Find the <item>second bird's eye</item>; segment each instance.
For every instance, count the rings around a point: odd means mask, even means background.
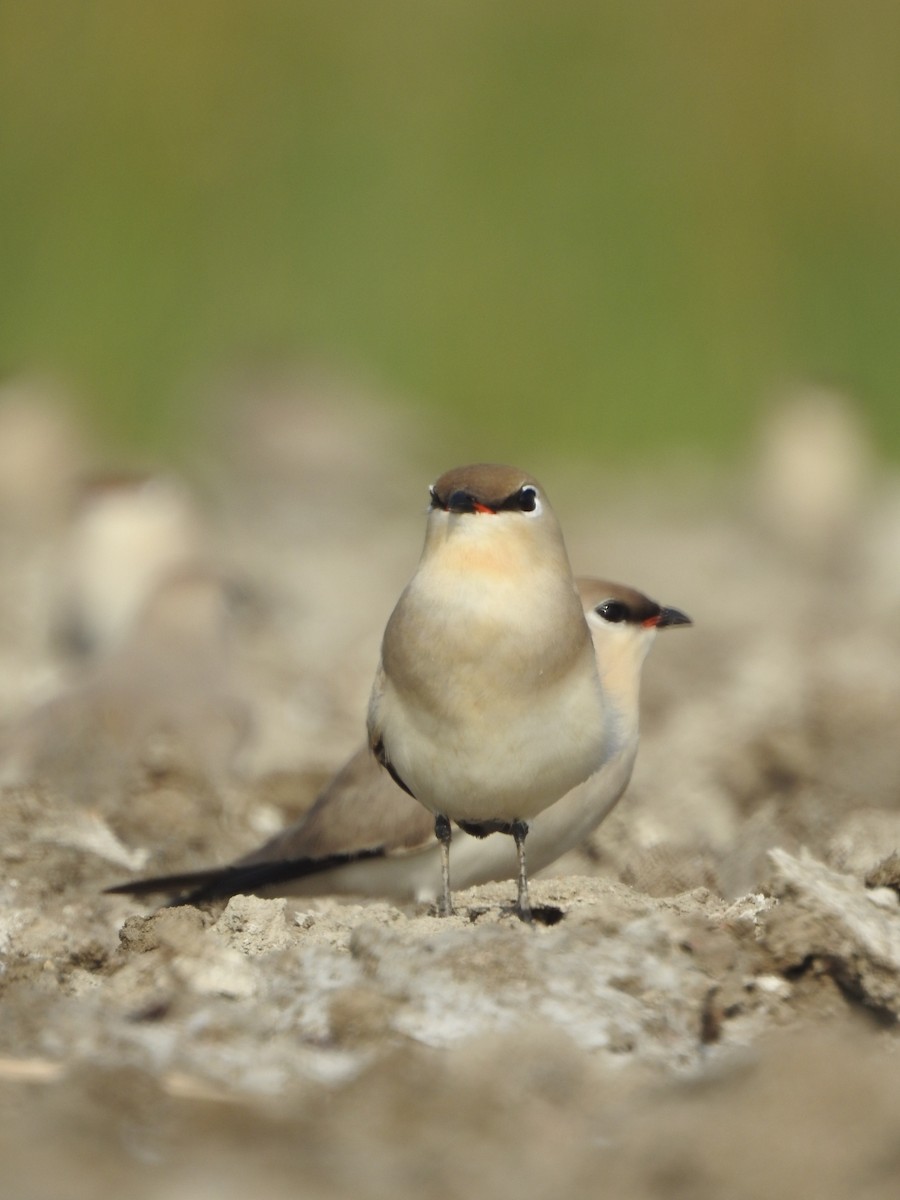
[[[608,622],[614,623],[618,623],[627,619],[629,615],[629,611],[628,607],[624,602],[616,600],[609,600],[597,605],[594,611]]]
[[[537,493],[535,488],[527,484],[521,488],[517,494],[517,503],[520,510],[524,512],[533,512],[537,504]]]

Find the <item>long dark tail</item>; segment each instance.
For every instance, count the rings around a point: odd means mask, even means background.
[[[353,863],[383,856],[385,852],[383,846],[359,851],[316,858],[291,859],[236,865],[220,868],[173,874],[131,881],[104,889],[104,894],[127,894],[137,896],[164,894],[172,896],[167,905],[197,904],[205,901],[226,898],[238,894],[253,894],[259,889],[289,882]]]

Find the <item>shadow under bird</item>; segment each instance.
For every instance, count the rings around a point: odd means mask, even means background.
[[[453,861],[457,887],[517,876],[519,913],[529,915],[524,845],[527,834],[531,870],[540,869],[579,843],[610,811],[628,783],[637,749],[639,673],[657,629],[691,622],[679,610],[663,608],[631,587],[583,579],[576,590],[558,525],[536,481],[510,467],[471,467],[449,472],[434,484],[423,558],[389,621],[370,707],[370,743],[349,760],[302,820],[232,866],[131,882],[108,890],[136,894],[181,893],[175,903],[196,902],[246,892],[270,896],[338,892],[425,900],[440,895],[442,912],[450,911],[449,851],[451,819],[464,831],[455,835]]]

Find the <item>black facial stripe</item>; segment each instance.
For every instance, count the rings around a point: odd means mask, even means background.
[[[625,602],[614,599],[609,599],[596,606],[594,611],[598,615],[610,623],[618,623],[629,620],[631,616],[631,612],[628,606]]]
[[[595,606],[594,612],[605,620],[611,623],[618,623],[625,622],[636,625],[640,625],[661,615],[661,608],[656,602],[645,597],[638,602],[630,603],[618,598],[612,597]]]
[[[477,504],[496,512],[502,511],[533,512],[537,505],[537,491],[532,485],[524,485],[503,499],[495,501],[477,497],[462,489],[456,490],[445,499],[432,487],[430,491],[430,508],[459,513],[471,513],[476,511]]]
[[[508,511],[531,512],[535,510],[537,499],[537,493],[535,488],[530,485],[524,485],[505,499],[495,507],[495,511]]]
[[[458,490],[451,494],[448,500],[447,505],[448,510],[457,513],[473,513],[475,510],[475,498],[469,493],[462,490]]]

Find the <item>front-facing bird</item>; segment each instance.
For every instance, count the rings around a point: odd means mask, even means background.
[[[395,779],[435,815],[435,830],[444,850],[443,911],[450,912],[449,857],[450,821],[477,837],[500,831],[514,836],[519,852],[519,912],[529,916],[524,846],[529,820],[597,770],[604,758],[605,740],[603,696],[589,632],[577,594],[560,528],[540,485],[530,475],[508,466],[478,465],[450,470],[433,485],[424,548],[419,565],[388,621],[369,708],[368,729],[373,752]]]

